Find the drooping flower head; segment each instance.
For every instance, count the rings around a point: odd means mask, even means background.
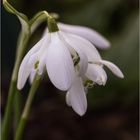
[[[71,87],[68,91],[66,97],[66,101],[69,106],[73,106],[72,107],[79,115],[83,115],[86,111],[87,104],[86,97],[86,92],[89,87],[94,85],[95,84],[101,85],[105,85],[107,80],[107,75],[103,68],[104,65],[108,67],[117,77],[122,78],[124,77],[123,74],[119,68],[114,64],[113,63],[102,59],[99,53],[93,44],[92,44],[87,40],[81,37],[67,32],[64,37],[67,42],[71,44],[71,46],[78,46],[79,49],[87,56],[88,60],[88,65],[87,70],[84,75],[77,75],[75,78],[73,83]],[[80,42],[80,45],[77,44]],[[68,41],[70,40],[71,42]]]
[[[91,81],[91,85],[95,83],[101,85],[105,85],[107,78],[106,73],[103,68],[103,65],[107,66],[117,77],[123,78],[123,74],[117,66],[110,62],[102,59],[99,53],[93,44],[101,48],[107,48],[110,46],[109,42],[96,32],[89,28],[66,25],[59,23],[57,28],[57,25],[53,18],[48,19],[48,27],[46,32],[40,41],[32,47],[30,51],[26,55],[23,60],[20,66],[18,77],[18,81],[17,85],[18,89],[22,89],[27,80],[29,76],[32,82],[36,73],[40,75],[46,70],[50,79],[54,86],[63,91],[67,91],[66,97],[66,101],[68,105],[72,107],[78,114],[82,116],[86,112],[87,106],[86,94],[85,90],[89,87]]]
[[[76,62],[79,56],[80,60],[81,65],[79,70],[81,74],[86,72],[87,67],[87,63],[88,61],[86,55],[77,47],[79,46],[72,46],[67,42],[65,40],[63,36],[64,36],[62,31],[57,30],[52,32],[53,29],[49,29],[47,34],[43,36],[43,37],[27,54],[24,58],[22,62],[19,70],[18,79],[18,86],[17,84],[18,89],[22,89],[24,86],[26,81],[29,76],[29,75],[33,75],[37,72],[40,76],[42,74],[46,66],[46,68],[47,72],[50,79],[53,84],[59,89],[64,91],[69,89],[70,88],[74,78],[75,74],[74,61]]]

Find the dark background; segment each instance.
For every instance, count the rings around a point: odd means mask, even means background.
[[[94,29],[101,33],[110,40],[112,47],[108,50],[103,51],[99,50],[104,59],[112,61],[120,67],[124,74],[125,78],[123,79],[116,78],[111,72],[106,69],[108,76],[108,80],[106,86],[96,86],[90,90],[87,96],[88,102],[88,109],[86,113],[83,117],[79,117],[73,110],[66,105],[65,100],[65,93],[62,93],[53,86],[47,78],[44,78],[36,94],[29,118],[24,134],[23,140],[138,140],[138,116],[139,110],[138,105],[139,95],[138,97],[139,82],[138,75],[139,77],[138,63],[139,49],[138,38],[139,40],[138,31],[138,0],[22,0],[16,1],[12,0],[9,2],[17,8],[20,11],[28,15],[28,17],[32,17],[37,12],[43,10],[47,10],[50,12],[56,12],[60,14],[59,21],[71,24],[85,25]],[[2,50],[2,115],[3,113],[8,90],[10,78],[14,62],[16,42],[20,29],[20,25],[18,20],[15,16],[7,13],[2,6]],[[29,46],[38,40],[46,24],[42,24],[32,37],[32,41],[30,41]],[[23,100],[23,106],[26,99],[29,86],[28,83],[22,92],[24,92],[21,96]]]

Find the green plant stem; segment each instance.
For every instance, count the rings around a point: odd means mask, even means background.
[[[2,125],[2,140],[7,140],[8,138],[10,124],[12,115],[11,116],[13,101],[14,101],[14,97],[17,92],[18,92],[16,87],[18,71],[22,58],[25,52],[28,40],[31,35],[38,26],[39,24],[45,20],[44,16],[46,17],[46,13],[44,14],[44,10],[40,16],[38,16],[38,13],[30,22],[30,27],[28,27],[32,29],[31,33],[28,33],[26,29],[26,32],[25,32],[23,27],[18,39],[16,55],[16,60],[13,71],[12,76],[10,83],[10,89],[9,87],[8,97],[7,101],[6,106],[4,117]],[[16,113],[18,114],[14,114],[18,117],[20,115],[18,115],[19,113],[17,107],[16,109]],[[40,22],[40,18],[42,18],[44,19],[42,20]],[[16,12],[18,16],[20,14]],[[18,120],[18,119],[19,118],[15,119]],[[43,14],[43,17],[42,16]]]
[[[17,125],[20,118],[21,110],[21,101],[22,101],[20,92],[16,87],[15,91],[14,104],[13,108],[14,106],[14,130],[16,130]],[[27,49],[27,43],[29,38],[29,34],[28,36],[27,34],[28,38],[25,37],[26,32],[25,34],[23,31],[23,29],[19,34],[18,40],[17,42],[16,57],[15,59],[17,59],[20,57],[18,56],[19,54],[23,55],[24,55],[25,51],[26,47]],[[23,51],[22,54],[21,53],[21,51]],[[17,82],[17,79],[16,80]]]
[[[21,41],[17,49],[18,49],[18,54],[17,52],[16,60],[13,71],[11,80],[10,84],[10,88],[9,89],[7,102],[4,116],[2,127],[2,140],[7,140],[8,138],[9,131],[11,119],[12,115],[11,114],[13,106],[14,96],[15,98],[15,93],[17,90],[16,86],[17,84],[17,80],[18,70],[22,59],[25,52],[28,40],[30,35],[23,32],[21,32],[21,36],[22,36],[20,39]]]
[[[16,88],[15,92],[14,105],[13,104],[14,110],[14,129],[15,131],[18,124],[20,118],[21,112],[21,106],[22,100],[21,96],[20,91],[19,92]]]
[[[16,131],[15,138],[14,140],[21,140],[21,139],[24,129],[26,123],[29,113],[33,99],[33,98],[38,87],[41,79],[41,76],[36,75],[36,76],[32,84],[32,86],[29,92],[28,98],[27,98],[25,106],[20,120],[19,123],[19,124]]]

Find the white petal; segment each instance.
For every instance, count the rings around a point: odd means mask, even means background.
[[[68,90],[72,84],[75,73],[73,62],[70,54],[68,50],[65,46],[63,42],[59,39],[59,37],[57,33],[51,33],[52,37],[51,39],[52,39],[47,51],[47,57],[46,66],[49,77],[52,82],[58,89],[63,90]]]
[[[38,52],[30,56],[29,60],[28,61],[28,65],[33,68],[34,68],[34,64],[38,61],[39,61],[39,56]]]
[[[104,38],[104,37],[94,30],[93,29],[82,26],[68,25],[69,24],[58,23],[58,26],[60,30],[66,32],[75,34],[80,36],[88,40],[96,46],[102,49],[105,49],[110,47],[110,44],[108,40]]]
[[[105,85],[107,80],[107,76],[106,73],[102,67],[102,66],[95,64],[88,64],[88,68],[86,74],[87,78],[100,85]]]
[[[27,55],[31,55],[37,52],[41,49],[44,42],[48,37],[48,35],[46,35],[42,38],[41,39],[41,40],[36,43],[30,50],[27,54]]]
[[[114,74],[120,78],[124,78],[124,76],[120,69],[114,64],[111,62],[104,60],[100,60],[100,62],[109,68],[112,72]]]
[[[49,39],[51,39],[50,36],[51,38],[50,34],[47,34],[47,38],[45,40],[43,44],[43,47],[40,49],[39,54],[39,62],[38,69],[38,73],[40,76],[43,72],[44,68],[46,64],[47,55],[47,51],[49,44],[51,40]]]
[[[68,97],[67,102],[67,104],[72,106],[73,110],[81,116],[84,115],[87,109],[87,104],[86,93],[85,93],[83,85],[82,80],[81,78],[77,76],[76,78],[75,76],[75,79],[71,87],[68,92],[67,97]]]
[[[43,43],[45,38],[42,38],[39,42],[34,45],[26,55],[22,61],[19,69],[18,78],[17,83],[17,87],[19,90],[23,88],[28,77],[32,68],[32,67],[29,63],[30,57],[37,52],[38,52],[41,47]],[[33,60],[33,58],[31,62],[35,61]]]
[[[61,33],[65,35],[65,37],[66,41],[70,43],[71,46],[75,46],[76,43],[81,51],[82,49],[82,52],[84,52],[88,58],[88,61],[97,62],[102,59],[101,58],[101,57],[96,48],[87,40],[79,36],[73,34],[61,32]]]
[[[69,48],[73,48],[78,54],[80,58],[80,63],[79,61],[80,65],[80,70],[79,71],[81,75],[85,74],[85,73],[87,69],[88,63],[88,59],[84,52],[82,50],[79,46],[82,44],[80,43],[74,39],[69,38],[69,36],[67,36],[67,34],[61,32],[61,34],[60,34],[64,41],[66,46]]]
[[[32,68],[29,64],[29,60],[33,53],[37,51],[38,48],[39,50],[39,46],[32,48],[27,54],[22,61],[20,66],[18,74],[17,87],[19,90],[23,88],[28,77],[30,73]]]
[[[30,56],[27,55],[27,57],[26,55],[22,62],[19,69],[18,78],[17,83],[17,87],[19,90],[23,88],[28,77],[30,73],[31,69],[31,68],[28,64],[28,60]]]
[[[47,35],[43,37],[44,39],[40,48],[39,51],[38,51],[31,56],[29,60],[29,66],[30,64],[33,68],[35,64],[37,62],[39,62],[38,67],[38,73],[40,76],[43,72],[46,62],[46,57],[47,53],[46,55],[47,48],[49,44],[50,40],[50,34]]]

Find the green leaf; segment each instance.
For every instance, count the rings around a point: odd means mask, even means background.
[[[30,29],[29,25],[29,21],[27,17],[27,16],[22,13],[18,12],[10,3],[9,4],[7,0],[3,0],[3,5],[4,7],[8,12],[17,16],[21,24],[22,28],[25,32],[29,33],[29,27]]]

